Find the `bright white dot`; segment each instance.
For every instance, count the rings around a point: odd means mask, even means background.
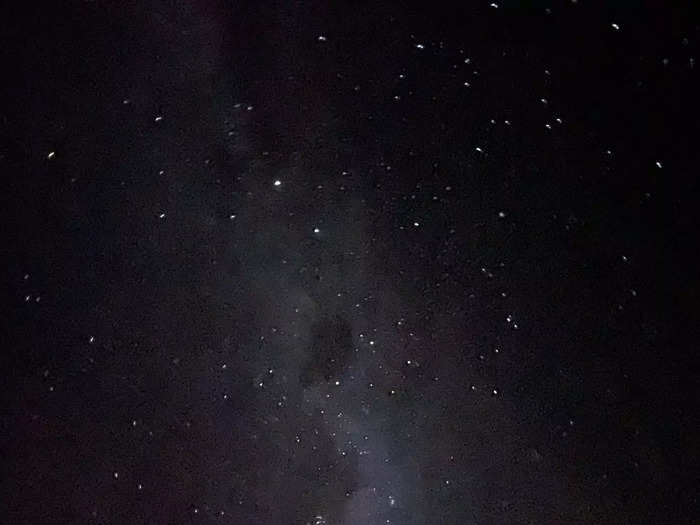
[[[505,218],[506,215],[505,212],[501,211],[498,213],[498,217],[501,218]]]
[[[143,487],[142,484],[138,484],[137,488],[139,489],[137,490],[142,490]]]
[[[421,49],[425,49],[425,46],[422,44],[416,44],[416,48]]]
[[[55,154],[54,150],[53,152],[52,150],[47,156],[48,159],[50,159],[54,158]]]
[[[548,103],[547,99],[545,98],[541,98],[540,100],[542,104],[547,105]]]
[[[113,475],[113,476],[116,480],[117,478],[118,480],[119,474],[118,472],[114,472]]]
[[[492,393],[495,397],[496,394],[497,396],[499,392],[498,389],[494,388],[492,391]]]
[[[414,227],[419,227],[419,223],[417,222],[415,222],[413,223]]]
[[[165,213],[161,213],[157,216],[161,219],[163,219],[167,216],[166,215]]]
[[[162,121],[163,117],[161,116],[156,116],[154,120],[155,122],[159,122]]]
[[[313,230],[316,234],[320,233],[320,229],[317,227]]]
[[[613,29],[618,30],[620,29],[620,26],[616,23],[612,23],[611,25]]]
[[[340,381],[338,380],[336,380],[334,384],[336,385],[334,386],[338,386],[340,385]]]
[[[327,39],[324,35],[320,35],[319,37],[318,35],[318,41],[322,41],[322,42],[327,40]]]
[[[396,501],[394,497],[393,496],[389,496],[388,498],[389,504],[392,508],[393,507],[396,505]]]
[[[274,182],[274,186],[278,187],[281,186],[282,182],[279,180],[275,180]]]
[[[656,165],[660,170],[663,166],[662,163],[660,161],[656,161]]]
[[[482,148],[478,147],[476,147],[475,150],[480,153],[483,152]]]
[[[95,339],[94,336],[90,336],[89,339],[89,343],[92,343],[90,344],[94,343]]]
[[[132,426],[136,427],[135,426],[137,425],[137,421],[135,420],[132,421]]]
[[[490,4],[490,7],[494,8],[498,8],[500,6],[496,3],[494,2]]]

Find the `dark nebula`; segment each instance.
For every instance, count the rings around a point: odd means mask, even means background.
[[[348,322],[342,319],[338,314],[334,316],[322,317],[313,323],[310,328],[310,334],[311,340],[308,352],[308,361],[301,370],[300,381],[304,388],[319,382],[329,382],[335,378],[341,378],[344,372],[353,356],[353,342],[351,326]]]

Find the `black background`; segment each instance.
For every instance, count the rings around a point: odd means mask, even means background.
[[[482,2],[409,4],[396,2],[71,2],[8,6],[2,23],[3,71],[0,156],[7,305],[2,356],[3,384],[1,519],[3,523],[313,523],[317,524],[692,523],[698,518],[697,316],[698,16],[677,4],[579,2]]]

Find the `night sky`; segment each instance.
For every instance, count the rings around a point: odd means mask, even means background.
[[[4,282],[2,417],[0,431],[0,522],[10,524],[256,524],[307,525],[618,524],[697,523],[700,516],[699,322],[700,290],[698,263],[700,132],[700,17],[676,3],[565,1],[426,3],[400,2],[70,1],[13,5],[0,21],[3,73],[0,124]]]

